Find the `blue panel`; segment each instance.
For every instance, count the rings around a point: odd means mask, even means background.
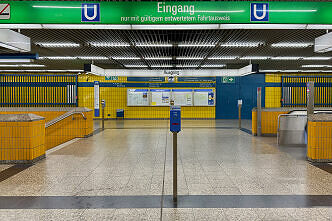
[[[216,81],[216,77],[178,77],[178,82],[214,82]]]
[[[127,77],[127,81],[130,82],[165,82],[165,77]]]
[[[170,131],[173,132],[180,132],[181,130],[181,110],[180,108],[176,106],[172,106],[170,110]]]
[[[239,80],[237,79],[234,81],[237,83],[229,84],[223,84],[222,81],[222,77],[217,77],[216,96],[216,118],[219,119],[233,119],[237,118],[237,101],[239,98]]]
[[[213,90],[211,89],[194,89],[195,92],[213,92]]]
[[[150,89],[151,92],[169,92],[172,90],[170,89]]]
[[[265,105],[265,74],[260,73],[258,74],[253,74],[241,77],[236,77],[235,84],[222,84],[222,77],[217,77],[216,90],[216,119],[238,119],[238,114],[237,99],[243,99],[242,112],[242,119],[251,119],[251,112],[253,107],[256,107],[257,99],[257,87],[262,87],[262,107],[266,106]]]
[[[192,89],[174,89],[171,91],[176,92],[192,92]]]

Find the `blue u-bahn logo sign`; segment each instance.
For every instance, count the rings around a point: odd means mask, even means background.
[[[261,21],[265,22],[269,21],[269,4],[267,3],[251,3],[250,18],[251,21]]]
[[[84,3],[82,4],[81,15],[81,21],[84,22],[99,22],[100,20],[100,4],[96,3]]]

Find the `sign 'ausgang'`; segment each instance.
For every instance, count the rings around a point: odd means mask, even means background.
[[[0,5],[7,6],[6,11],[0,12],[2,16],[0,20],[0,24],[104,24],[252,24],[332,24],[332,2],[266,2],[262,3],[245,1],[199,1],[159,2],[153,1],[149,2],[145,1],[135,2],[114,2],[84,3],[77,1],[2,1]]]

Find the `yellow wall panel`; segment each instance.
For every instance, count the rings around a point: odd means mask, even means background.
[[[100,87],[100,101],[104,99],[106,103],[105,114],[105,118],[116,119],[116,109],[124,109],[124,115],[126,119],[137,119],[141,118],[146,119],[152,119],[169,118],[169,107],[153,106],[144,107],[136,106],[127,106],[127,88],[121,87]],[[182,107],[182,118],[215,118],[215,107]],[[78,103],[80,107],[87,107],[94,110],[94,87],[78,87]],[[79,75],[79,82],[92,82],[96,81],[103,82],[114,82],[123,83],[127,82],[126,77],[119,77],[116,81],[105,80],[105,77],[100,76],[88,75]],[[148,88],[141,88],[144,89],[150,89]],[[213,88],[206,88],[209,89],[215,89]],[[197,89],[196,87],[191,89]]]

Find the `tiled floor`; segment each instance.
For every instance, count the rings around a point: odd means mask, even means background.
[[[231,220],[332,220],[332,201],[323,202],[321,207],[311,207],[307,202],[297,208],[282,208],[283,202],[275,202],[277,208],[257,207],[258,201],[249,202],[245,200],[235,208],[228,208],[217,203],[209,208],[170,208],[166,206],[161,211],[159,201],[151,208],[136,206],[125,208],[119,208],[115,205],[102,208],[103,202],[95,209],[89,209],[89,204],[80,209],[62,208],[66,204],[56,197],[58,208],[46,209],[36,203],[39,197],[56,196],[82,197],[87,196],[145,196],[157,198],[163,194],[163,180],[164,182],[164,195],[172,195],[172,136],[168,129],[168,121],[141,121],[106,121],[106,130],[86,139],[81,139],[61,149],[47,155],[46,159],[12,177],[0,182],[0,196],[36,196],[36,200],[31,199],[17,204],[17,209],[0,209],[0,220],[161,220]],[[282,195],[292,196],[323,195],[332,196],[332,174],[313,166],[300,157],[276,145],[276,137],[255,137],[237,129],[237,121],[200,121],[188,120],[183,122],[183,129],[178,136],[178,195],[199,195],[202,200],[211,195],[226,195],[230,198],[256,196],[260,199],[271,196],[275,199]],[[250,121],[244,121],[243,125],[250,130]],[[0,165],[0,173],[9,167]],[[0,202],[0,207],[6,207],[6,202]],[[304,147],[295,151],[305,151]],[[33,205],[37,209],[28,209]]]

